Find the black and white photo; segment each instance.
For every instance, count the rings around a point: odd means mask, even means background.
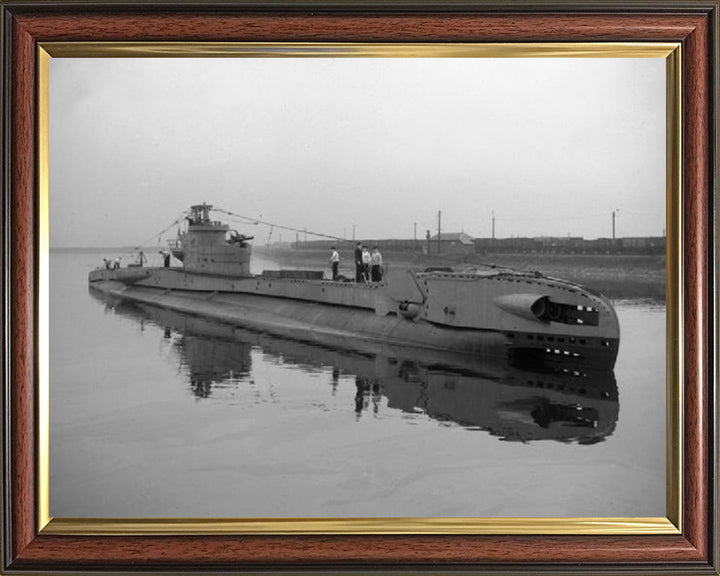
[[[52,58],[49,69],[50,368],[49,515],[72,518],[389,518],[660,517],[666,511],[666,64],[663,58]]]

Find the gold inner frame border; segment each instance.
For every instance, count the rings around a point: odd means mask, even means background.
[[[217,535],[256,534],[279,535],[308,534],[413,534],[604,535],[679,534],[682,530],[682,415],[683,401],[681,328],[683,317],[681,281],[682,275],[682,226],[681,203],[682,170],[681,43],[590,42],[586,43],[459,43],[451,44],[327,43],[225,43],[171,42],[149,43],[123,42],[47,42],[38,44],[37,63],[37,158],[39,222],[38,237],[38,302],[37,465],[38,533],[57,535]],[[49,513],[49,138],[49,58],[258,57],[284,57],[346,58],[357,57],[410,58],[614,58],[664,58],[666,62],[666,219],[667,223],[666,294],[666,437],[666,517],[639,518],[607,517],[579,518],[556,517],[524,518],[203,518],[52,518]]]

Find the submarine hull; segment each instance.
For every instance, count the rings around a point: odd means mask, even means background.
[[[238,278],[186,273],[181,269],[147,269],[144,277],[130,282],[113,270],[95,270],[90,275],[90,289],[117,297],[216,320],[224,323],[310,341],[330,336],[338,341],[376,341],[390,344],[448,351],[471,356],[493,356],[505,358],[516,364],[554,371],[593,369],[612,369],[616,360],[619,338],[605,335],[562,333],[562,327],[548,328],[547,323],[527,321],[503,312],[495,326],[481,329],[429,320],[423,315],[405,316],[396,296],[385,284],[340,283],[327,280],[286,279],[261,276]]]
[[[508,353],[508,340],[502,333],[491,331],[468,331],[448,329],[425,322],[413,322],[396,315],[379,316],[371,310],[336,306],[243,293],[207,293],[177,290],[167,291],[139,286],[127,286],[118,282],[104,281],[90,284],[90,289],[127,300],[156,306],[188,314],[210,318],[220,322],[269,333],[283,335],[307,341],[323,341],[330,335],[339,342],[357,340],[385,342],[403,346],[422,347],[472,355],[506,357]]]

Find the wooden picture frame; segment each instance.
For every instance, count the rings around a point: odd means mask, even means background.
[[[2,50],[3,160],[2,164],[3,280],[3,480],[2,570],[12,574],[62,571],[143,570],[170,572],[271,571],[394,571],[527,573],[532,572],[623,572],[718,573],[717,448],[717,331],[716,238],[718,1],[594,2],[484,3],[258,2],[12,1],[2,2]],[[39,270],[41,258],[39,185],[47,175],[38,154],[42,131],[38,82],[43,42],[229,42],[482,43],[664,42],[681,44],[681,170],[679,218],[681,223],[681,324],[679,331],[682,436],[669,439],[682,453],[680,530],[658,534],[642,533],[568,534],[468,533],[458,530],[428,534],[411,530],[385,535],[371,529],[363,533],[207,533],[185,531],[104,535],[58,533],[42,529],[39,486],[40,438],[38,423],[44,400],[39,384]]]

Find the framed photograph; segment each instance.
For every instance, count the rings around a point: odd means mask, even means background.
[[[493,3],[271,2],[51,2],[2,2],[3,204],[3,573],[90,571],[235,572],[337,571],[519,573],[718,573],[717,507],[716,246],[718,2],[613,3],[584,2]]]

